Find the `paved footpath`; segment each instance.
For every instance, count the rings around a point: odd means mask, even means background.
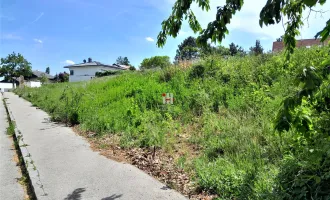
[[[106,158],[91,150],[87,141],[73,132],[71,128],[49,122],[49,116],[41,110],[34,107],[28,102],[11,93],[5,93],[6,100],[9,110],[15,121],[17,128],[22,134],[28,152],[39,175],[37,180],[30,174],[38,199],[65,200],[112,200],[116,199],[135,200],[182,200],[186,198],[174,190],[167,189],[164,185],[132,165],[120,163]]]
[[[13,141],[11,137],[6,134],[6,130],[8,126],[7,118],[7,114],[4,107],[2,99],[2,95],[0,93],[0,152],[0,199],[7,200],[24,200],[24,191],[22,187],[18,182],[17,179],[21,177],[19,170],[20,170],[18,166],[16,166],[16,162],[14,160],[14,156],[16,153],[13,145]]]

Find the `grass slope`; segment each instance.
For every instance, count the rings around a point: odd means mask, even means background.
[[[181,69],[177,67],[168,68],[162,71],[128,72],[113,78],[102,78],[80,83],[62,83],[45,85],[40,88],[27,88],[15,90],[18,94],[49,113],[54,120],[74,124],[79,124],[81,129],[94,132],[98,135],[111,134],[116,134],[120,136],[120,144],[124,147],[148,147],[157,146],[170,152],[179,147],[183,137],[185,144],[198,146],[199,152],[199,157],[189,162],[189,155],[182,155],[178,160],[178,164],[186,169],[194,172],[195,179],[200,188],[219,195],[221,199],[277,199],[276,194],[273,189],[276,182],[281,163],[283,148],[288,145],[291,132],[281,137],[274,131],[272,122],[284,97],[293,93],[297,89],[293,82],[295,75],[305,67],[321,62],[323,57],[320,53],[320,47],[310,49],[298,49],[292,57],[291,63],[286,62],[283,54],[224,58],[215,55],[204,59],[199,63],[188,69]],[[174,94],[175,101],[173,105],[162,105],[161,95],[166,91]]]

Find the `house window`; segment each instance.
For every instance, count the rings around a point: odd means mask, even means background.
[[[72,70],[70,70],[70,75],[74,75],[74,71]]]

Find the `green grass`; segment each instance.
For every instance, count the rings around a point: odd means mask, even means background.
[[[7,128],[7,135],[12,136],[15,134],[15,127],[13,123],[9,123],[9,126]]]
[[[190,69],[184,70],[177,67],[168,68],[162,71],[128,72],[113,78],[102,78],[80,83],[65,83],[49,84],[40,88],[32,88],[16,89],[16,93],[49,113],[54,121],[60,121],[69,124],[79,124],[82,130],[95,132],[97,135],[116,134],[120,136],[120,145],[124,147],[149,147],[156,146],[172,152],[178,142],[181,135],[188,135],[185,144],[198,146],[200,150],[198,157],[191,162],[193,166],[186,166],[188,156],[180,158],[177,162],[178,167],[186,167],[195,172],[195,179],[200,189],[218,194],[221,199],[276,199],[273,189],[279,172],[284,149],[293,133],[289,132],[281,138],[274,130],[272,123],[283,99],[297,90],[293,80],[297,72],[308,66],[321,62],[324,57],[320,53],[320,48],[298,49],[292,57],[291,62],[287,63],[283,54],[265,55],[260,56],[232,57],[226,59],[216,56],[205,58]],[[161,93],[169,92],[174,94],[175,101],[174,105],[162,105]]]

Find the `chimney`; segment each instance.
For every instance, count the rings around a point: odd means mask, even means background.
[[[88,62],[91,63],[92,62],[92,58],[88,58]]]
[[[85,60],[84,58],[83,63],[86,63],[86,59]]]

